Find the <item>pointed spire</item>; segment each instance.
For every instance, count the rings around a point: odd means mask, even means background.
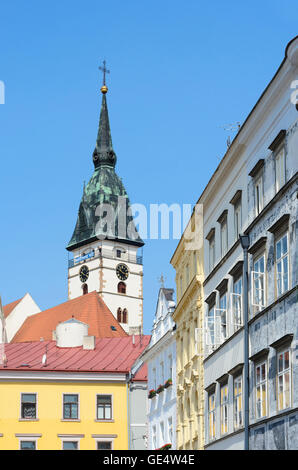
[[[116,161],[116,156],[113,148],[109,120],[106,96],[108,89],[106,85],[106,73],[110,73],[106,68],[106,61],[103,62],[103,67],[98,68],[103,71],[103,85],[101,89],[102,95],[102,102],[100,115],[99,126],[96,143],[95,149],[93,153],[93,161],[96,169],[97,168],[104,165],[115,167]]]

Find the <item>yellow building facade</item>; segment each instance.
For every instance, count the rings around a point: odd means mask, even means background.
[[[177,306],[173,315],[173,319],[176,323],[177,373],[177,450],[199,450],[204,448],[204,403],[203,338],[204,325],[203,308],[203,250],[200,238],[195,245],[189,243],[185,231],[171,260],[176,273]],[[194,214],[188,224],[194,226]]]

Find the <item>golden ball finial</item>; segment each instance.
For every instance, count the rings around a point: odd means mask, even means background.
[[[101,88],[101,92],[104,94],[106,94],[108,91],[108,89],[106,85],[103,85]]]

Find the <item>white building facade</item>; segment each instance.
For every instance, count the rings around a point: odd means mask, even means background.
[[[172,297],[174,292],[173,289],[168,289],[161,287],[159,293],[151,340],[146,350],[141,357],[147,364],[148,368],[148,412],[147,416],[148,424],[148,449],[152,450],[160,448],[169,443],[172,449],[176,449],[176,353],[175,324],[172,318],[172,314],[175,308],[175,304]]]
[[[243,252],[238,234],[249,235],[248,283],[249,315],[248,322],[249,338],[249,449],[293,449],[298,447],[298,370],[296,362],[296,344],[298,339],[297,292],[298,235],[297,231],[298,147],[298,108],[291,100],[292,89],[291,85],[298,77],[298,37],[288,44],[283,62],[242,126],[198,201],[204,206],[204,249],[205,353],[204,365],[205,411],[205,449],[244,449],[244,395],[245,391],[244,360],[243,285]]]

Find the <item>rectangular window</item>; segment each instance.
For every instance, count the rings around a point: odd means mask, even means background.
[[[228,384],[226,383],[225,385],[221,386],[220,393],[221,393],[220,397],[221,425],[221,434],[223,434],[227,433],[228,429]]]
[[[235,378],[234,379],[234,428],[235,430],[241,427],[243,423],[242,400],[242,375]]]
[[[256,216],[262,211],[263,207],[263,177],[262,175],[260,176],[255,181],[255,212]]]
[[[172,355],[169,355],[168,357],[169,371],[169,375],[168,373],[169,377],[167,377],[173,380],[173,366]]]
[[[219,304],[219,310],[221,322],[221,342],[223,342],[227,337],[227,304],[226,293],[220,297]]]
[[[112,442],[110,441],[97,441],[97,450],[111,450],[112,448]]]
[[[234,207],[234,226],[235,240],[237,240],[238,239],[241,232],[241,224],[242,226],[241,217],[241,198],[239,198],[235,204]]]
[[[161,362],[160,365],[160,374],[161,384],[163,385],[165,381],[164,372],[164,362]]]
[[[213,307],[209,306],[207,319],[206,320],[206,346],[210,346],[211,351],[215,349],[222,343],[223,325],[223,321],[224,317],[220,313],[220,309],[215,309],[214,304]]]
[[[36,450],[36,441],[30,441],[24,440],[26,441],[20,441],[20,450]]]
[[[97,395],[97,420],[111,420],[112,418],[112,396],[110,395]]]
[[[209,241],[209,272],[211,272],[214,267],[215,263],[215,237],[213,236]]]
[[[221,225],[221,256],[223,257],[226,253],[228,249],[228,236],[227,223],[227,219],[226,217],[222,220]]]
[[[171,417],[169,418],[168,419],[168,437],[169,443],[171,443],[172,445],[173,439],[173,424],[172,417]]]
[[[63,419],[78,419],[78,395],[76,394],[64,394],[63,397]]]
[[[153,450],[157,448],[156,433],[156,426],[153,426],[152,429],[152,446]]]
[[[164,426],[164,424],[162,421],[160,424],[160,440],[161,440],[160,444],[163,445],[165,444]]]
[[[277,193],[280,189],[285,183],[285,153],[284,146],[278,153],[275,158],[276,179],[276,191]]]
[[[285,233],[276,243],[276,269],[277,291],[277,298],[289,289],[289,271],[288,248],[288,233]]]
[[[291,403],[291,375],[290,354],[290,350],[286,348],[286,350],[278,352],[277,356],[278,364],[278,378],[277,376],[278,384],[278,410],[282,410],[290,407]]]
[[[265,254],[256,259],[253,265],[252,278],[252,306],[254,307],[254,311],[257,312],[265,307]]]
[[[78,441],[63,441],[63,450],[78,450]]]
[[[21,418],[30,420],[31,419],[36,419],[37,417],[36,395],[37,394],[21,394]]]
[[[256,418],[258,419],[267,416],[267,363],[266,361],[259,364],[255,366],[255,382],[256,404]]]
[[[116,256],[119,258],[121,258],[121,250],[117,249],[116,252]]]
[[[213,394],[209,394],[208,414],[209,418],[209,439],[211,440],[215,438],[215,393],[211,393]]]
[[[242,315],[242,277],[241,277],[234,281],[233,288],[233,293],[231,294],[231,298],[232,316],[233,330],[234,332],[238,330],[242,325],[243,324]]]

